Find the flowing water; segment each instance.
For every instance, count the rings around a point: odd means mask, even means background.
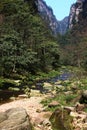
[[[58,80],[62,80],[63,81],[69,79],[71,76],[72,75],[68,72],[64,72],[64,73],[59,76],[58,76],[44,80],[42,80],[38,81],[35,85],[36,85],[36,89],[35,87],[36,90],[40,90],[41,93],[45,92],[47,90],[43,89],[43,84],[44,82],[53,83],[57,82]],[[21,94],[25,94],[24,93],[23,91],[13,91],[7,90],[3,90],[1,91],[0,92],[0,103],[2,103],[10,101],[10,99],[9,101],[10,97],[16,97]]]

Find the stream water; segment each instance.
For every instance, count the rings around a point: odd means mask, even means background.
[[[72,75],[68,72],[64,72],[64,73],[59,76],[58,76],[44,80],[40,80],[35,84],[36,86],[35,90],[36,88],[36,90],[40,90],[41,93],[45,91],[47,91],[43,89],[43,84],[44,82],[53,83],[57,82],[58,80],[62,80],[63,81],[69,79],[71,76]],[[24,93],[23,91],[14,91],[6,90],[2,90],[4,91],[0,91],[0,103],[3,103],[11,100],[9,100],[10,98],[11,97],[16,97],[21,94],[25,94]]]
[[[72,76],[71,75],[69,72],[65,72],[59,76],[57,76],[48,80],[48,82],[57,82],[58,80],[62,80],[63,81],[68,79]]]
[[[64,73],[58,76],[55,76],[55,77],[43,80],[38,81],[36,84],[36,88],[38,91],[39,89],[41,93],[45,91],[47,91],[43,88],[43,84],[44,82],[53,83],[57,82],[59,80],[63,80],[61,81],[68,80],[71,76],[72,78],[72,74],[68,72],[64,71],[66,72],[62,72]]]

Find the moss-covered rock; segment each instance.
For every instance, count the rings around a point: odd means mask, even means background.
[[[72,118],[70,116],[68,111],[66,110],[61,109],[63,110],[59,109],[57,109],[52,115],[50,119],[50,120],[52,124],[53,130],[73,130],[72,128],[71,121],[72,123]]]

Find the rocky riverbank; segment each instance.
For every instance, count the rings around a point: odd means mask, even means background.
[[[44,110],[43,106],[40,102],[48,96],[44,95],[43,95],[38,92],[40,91],[33,91],[32,94],[36,94],[32,97],[30,98],[26,98],[24,95],[23,99],[21,99],[15,100],[9,103],[2,104],[0,107],[0,113],[5,112],[6,114],[6,110],[7,111],[14,108],[16,109],[17,108],[24,109],[26,111],[30,118],[30,121],[35,130],[42,130],[44,126],[45,127],[48,127],[46,128],[47,130],[49,126],[50,128],[49,124],[50,126],[49,117],[50,117],[52,113],[50,112],[44,112]],[[5,123],[2,128],[1,126],[0,129],[1,130],[2,130],[4,129],[5,130],[9,130],[11,129],[7,127],[7,122],[6,124],[6,126],[5,128]],[[28,130],[32,130],[30,129],[25,129]],[[12,117],[13,123],[14,121]],[[13,125],[15,124],[11,124],[9,125]],[[22,130],[22,129],[23,128],[19,129]],[[20,110],[19,113],[20,115]],[[3,123],[0,123],[1,124],[3,124]],[[11,116],[10,114],[9,116]],[[18,128],[17,130],[19,130]]]
[[[81,129],[87,130],[87,92],[86,88],[87,80],[85,79],[78,80],[74,79],[69,79],[71,80],[57,80],[54,82],[49,81],[43,82],[43,87],[42,85],[44,91],[39,90],[31,89],[30,94],[30,99],[27,94],[19,95],[17,98],[13,97],[11,102],[0,105],[0,113],[4,112],[5,116],[8,111],[9,111],[17,108],[25,110],[27,114],[29,117],[28,123],[32,124],[34,130],[76,130],[83,130]],[[3,130],[3,128],[4,126],[5,130],[10,130],[9,128],[6,128],[7,127],[7,123],[6,122],[6,127],[3,124],[3,127],[2,126],[4,119],[3,121],[1,117],[1,124],[0,122],[1,128],[0,126],[1,130]],[[8,115],[8,119],[6,115],[6,119],[8,123],[9,116],[11,116],[12,115]],[[14,122],[11,126],[14,128]],[[17,130],[21,130],[22,130],[22,126],[20,129],[18,129]],[[15,128],[11,130],[16,130]]]

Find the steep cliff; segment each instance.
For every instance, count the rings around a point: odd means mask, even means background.
[[[87,17],[87,0],[77,0],[77,2],[71,6],[69,18],[69,29],[70,29],[74,26],[76,25],[74,24],[79,24],[83,19]]]
[[[77,0],[77,2],[76,3],[72,5],[70,14],[69,23],[70,34],[69,39],[70,37],[69,43],[71,43],[72,47],[71,45],[71,50],[69,46],[68,47],[70,51],[70,53],[74,56],[70,59],[73,59],[74,63],[73,61],[74,65],[76,65],[74,64],[78,65],[78,67],[84,66],[87,70],[87,0]]]
[[[65,34],[68,28],[68,24],[69,18],[68,16],[66,17],[62,20],[59,22],[59,26],[58,31],[60,34]]]
[[[48,25],[51,29],[54,35],[55,34],[56,36],[57,31],[59,24],[58,26],[58,22],[56,18],[53,13],[52,9],[46,5],[46,3],[42,0],[38,0],[38,9],[42,17],[47,23]]]
[[[58,21],[53,13],[53,11],[51,7],[47,6],[46,2],[42,0],[38,0],[38,5],[37,3],[38,7],[38,10],[40,14],[43,19],[48,25],[49,27],[52,31],[54,35],[57,35],[57,33],[64,34],[66,32],[68,24],[68,17],[67,17],[61,21]]]

